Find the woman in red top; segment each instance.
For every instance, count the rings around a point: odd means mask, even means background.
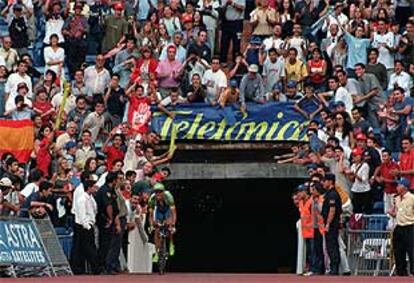
[[[310,81],[313,85],[315,89],[315,90],[324,91],[326,90],[325,82],[326,82],[327,65],[326,61],[322,58],[321,52],[319,48],[315,48],[312,52],[312,59],[308,61],[307,67]]]
[[[48,124],[51,120],[52,116],[55,112],[53,107],[49,101],[47,99],[47,93],[45,88],[42,87],[37,90],[36,95],[36,99],[34,103],[33,101],[33,109],[36,113],[40,115],[42,119],[42,124],[44,125]]]
[[[45,177],[49,177],[50,176],[49,169],[50,171],[50,166],[52,162],[52,157],[51,152],[53,147],[53,143],[52,142],[54,137],[54,133],[50,132],[47,136],[44,136],[39,145],[39,149],[37,153],[36,160],[36,165],[39,170],[43,173]]]
[[[144,85],[149,85],[150,81],[154,81],[156,78],[156,70],[158,65],[158,61],[157,60],[153,58],[151,50],[146,46],[142,47],[141,52],[143,56],[140,58],[136,60],[135,67],[133,72],[131,75],[131,79],[133,82],[137,82]]]

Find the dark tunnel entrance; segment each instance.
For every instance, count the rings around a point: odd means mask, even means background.
[[[301,181],[282,179],[230,179],[226,180],[198,180],[176,181],[169,184],[176,199],[179,219],[177,224],[176,253],[175,257],[170,259],[169,270],[175,272],[237,272],[260,273],[294,272],[296,256],[296,229],[295,224],[298,218],[298,213],[291,200],[291,194],[294,187]]]

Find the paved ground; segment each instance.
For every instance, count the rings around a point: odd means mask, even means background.
[[[24,282],[39,283],[57,282],[66,283],[73,282],[86,283],[91,282],[102,283],[149,283],[153,282],[160,283],[166,282],[171,283],[234,283],[255,282],[264,283],[269,282],[276,283],[274,282],[286,283],[313,282],[340,283],[344,282],[367,283],[373,282],[378,283],[392,282],[403,283],[407,282],[414,283],[414,278],[380,277],[331,277],[327,276],[313,277],[302,277],[294,275],[274,274],[207,274],[173,273],[161,276],[157,275],[129,275],[107,276],[83,276],[52,278],[44,278],[6,279],[0,279],[0,283]]]

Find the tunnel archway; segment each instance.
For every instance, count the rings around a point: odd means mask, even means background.
[[[177,225],[176,256],[170,260],[169,270],[176,272],[267,272],[271,273],[282,272],[293,272],[295,267],[296,251],[296,229],[295,224],[298,218],[297,210],[293,205],[291,199],[291,193],[300,180],[274,179],[229,179],[225,180],[196,180],[174,181],[169,185],[176,199],[179,220]]]

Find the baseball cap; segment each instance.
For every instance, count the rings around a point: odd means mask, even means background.
[[[132,187],[132,195],[138,195],[139,193],[146,192],[151,192],[151,188],[149,182],[147,181],[139,181],[135,183],[134,183]]]
[[[238,87],[238,83],[237,80],[233,79],[231,79],[230,82],[230,86],[233,87]]]
[[[362,133],[360,133],[356,136],[356,140],[362,140],[366,141],[367,139],[366,135]]]
[[[311,163],[306,166],[306,167],[308,170],[313,169],[313,170],[317,169],[317,164],[313,163]]]
[[[65,144],[65,149],[67,150],[73,148],[77,146],[77,143],[74,141],[70,141]]]
[[[250,42],[250,44],[260,45],[262,42],[262,40],[258,37],[252,37],[249,42]]]
[[[287,83],[287,87],[290,88],[296,88],[297,84],[296,81],[292,80],[291,80]]]
[[[311,186],[312,187],[318,191],[318,192],[322,194],[324,191],[322,185],[318,182],[314,183],[312,183]]]
[[[13,6],[13,10],[19,10],[19,11],[23,10],[23,5],[18,3],[17,3]]]
[[[397,182],[398,185],[401,185],[407,188],[411,187],[410,186],[410,181],[406,178],[400,178]]]
[[[257,73],[259,70],[258,66],[255,64],[251,64],[250,66],[249,64],[248,71],[249,72]]]
[[[278,82],[280,83],[275,83],[272,88],[273,91],[278,90],[278,91],[282,91],[283,90],[283,86],[282,83]]]
[[[116,3],[113,5],[113,9],[116,10],[120,11],[123,10],[123,6],[122,3],[118,2],[119,3]]]
[[[74,9],[83,9],[83,4],[78,2],[74,5]]]
[[[161,183],[156,183],[155,185],[154,183],[153,190],[156,191],[165,191],[165,186]]]
[[[358,147],[354,148],[352,151],[352,155],[361,156],[363,155],[363,150]]]
[[[306,191],[307,190],[307,186],[304,184],[299,184],[301,185],[297,186],[296,190],[299,191]]]
[[[0,181],[0,187],[13,187],[12,182],[8,177],[3,177]]]
[[[182,22],[184,23],[188,23],[193,21],[192,16],[190,15],[186,15],[182,17]]]
[[[345,107],[345,103],[342,101],[336,101],[334,105],[336,106],[334,107],[336,107],[340,106]]]
[[[28,90],[29,92],[29,89],[26,83],[24,82],[22,82],[18,84],[17,87],[17,91],[18,91],[23,88],[25,88],[27,92]]]

